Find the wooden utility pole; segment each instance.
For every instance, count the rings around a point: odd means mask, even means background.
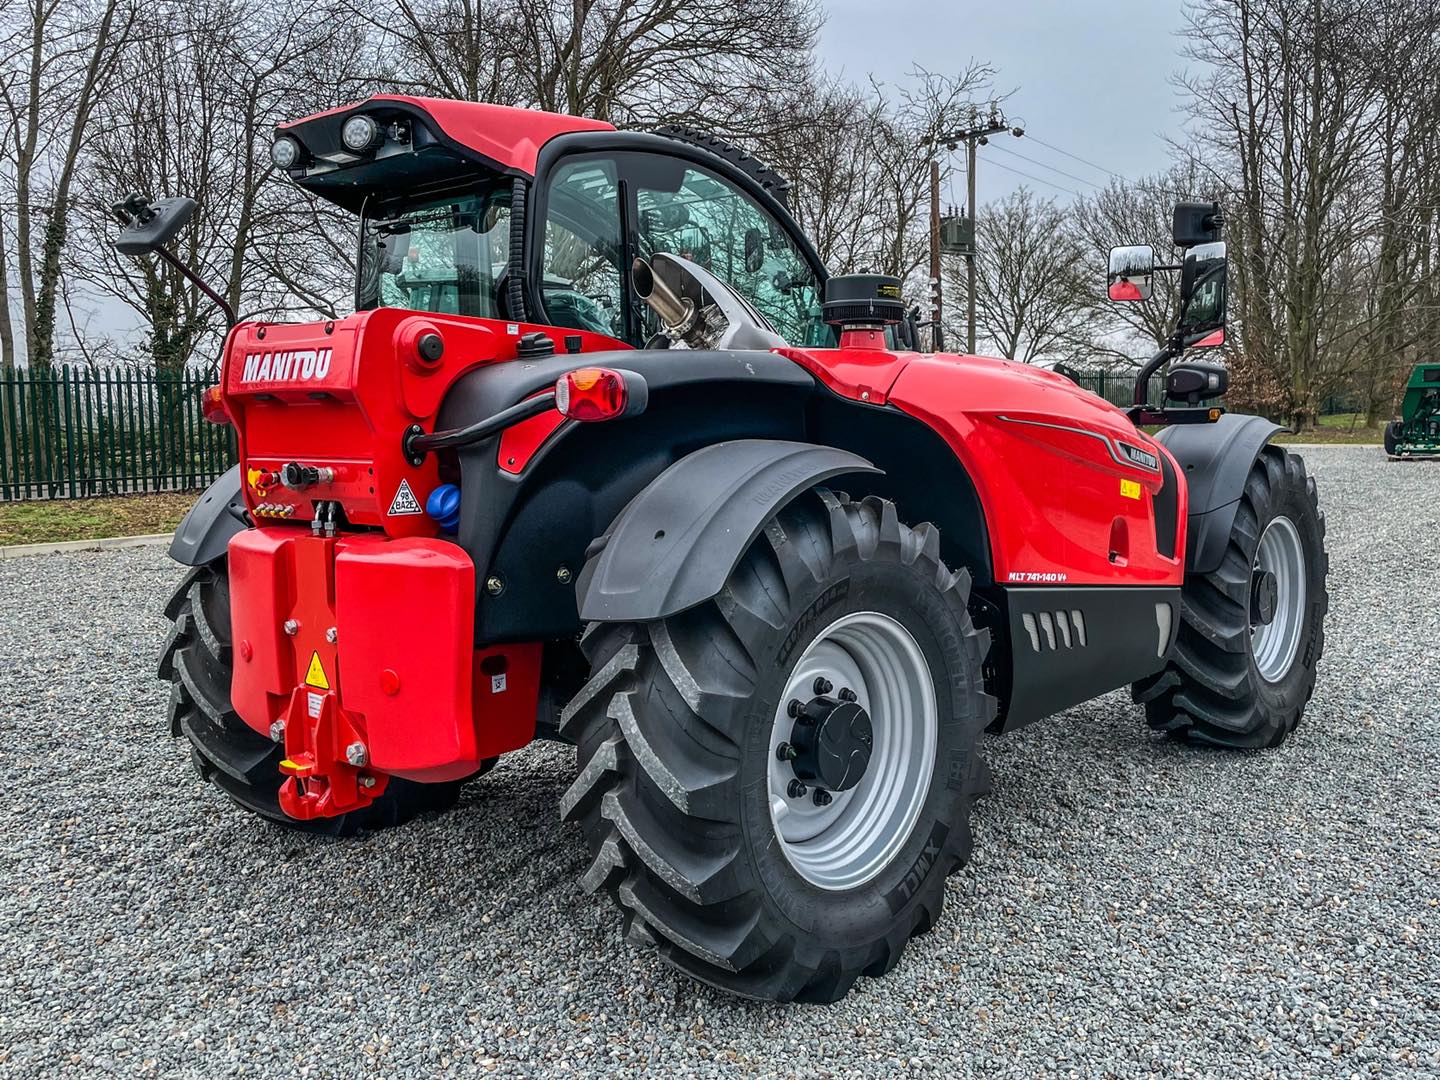
[[[966,257],[967,264],[967,353],[974,355],[976,348],[976,183],[977,138],[973,135],[966,139],[967,151],[967,213],[971,231],[971,242]]]
[[[930,272],[932,296],[932,350],[939,351],[943,349],[941,260],[940,245],[940,166],[938,160],[933,154],[930,161]]]
[[[987,122],[939,135],[935,141],[937,153],[941,144],[953,152],[961,143],[965,144],[967,156],[967,213],[971,231],[971,242],[965,256],[967,263],[967,323],[966,350],[973,355],[976,347],[976,253],[975,236],[977,149],[988,141],[988,136],[1008,131],[1016,137],[1024,136],[1023,128],[1011,126],[993,105]],[[935,292],[935,317],[937,324],[940,316],[940,254],[939,171],[938,161],[932,157],[931,166],[931,271]]]

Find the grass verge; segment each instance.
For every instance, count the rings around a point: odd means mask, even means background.
[[[0,503],[0,546],[95,539],[168,532],[173,530],[198,496],[194,491],[126,496],[111,496],[77,500],[46,500]]]

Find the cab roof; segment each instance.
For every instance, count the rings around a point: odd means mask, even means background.
[[[503,171],[533,176],[540,148],[554,136],[574,132],[616,130],[607,122],[536,110],[440,98],[382,94],[276,126],[277,134],[293,134],[306,143],[305,135],[323,127],[337,131],[348,115],[372,110],[416,112],[430,118],[439,135],[479,155]]]

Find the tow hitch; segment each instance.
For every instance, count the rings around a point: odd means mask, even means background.
[[[300,820],[333,816],[362,808],[384,793],[389,777],[366,772],[369,752],[363,737],[336,702],[334,690],[317,688],[308,683],[294,690],[286,716],[272,725],[272,738],[278,735],[285,748],[285,756],[278,767],[291,779],[279,788],[280,807],[290,816]],[[306,678],[327,681],[318,662]]]

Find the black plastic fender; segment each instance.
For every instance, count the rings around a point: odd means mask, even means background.
[[[1212,573],[1222,561],[1247,476],[1264,446],[1281,427],[1260,416],[1227,413],[1215,424],[1183,424],[1166,427],[1155,436],[1176,458],[1186,479],[1189,493],[1187,524],[1186,573]]]
[[[583,621],[626,622],[665,618],[715,597],[772,514],[808,488],[841,474],[882,473],[866,459],[846,451],[800,442],[748,439],[715,443],[676,461],[635,496],[596,543],[577,582],[580,616]]]
[[[208,563],[226,554],[230,538],[248,527],[247,512],[241,489],[240,466],[236,465],[225,472],[207,489],[187,513],[175,532],[169,551],[170,557],[182,565],[197,566]]]

